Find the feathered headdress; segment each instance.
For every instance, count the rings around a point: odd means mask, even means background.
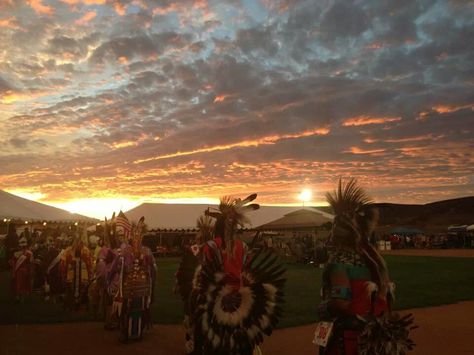
[[[132,248],[136,251],[140,250],[142,243],[144,224],[144,217],[142,216],[132,231],[132,238],[131,242]]]
[[[220,199],[220,203],[217,211],[206,211],[206,215],[216,218],[217,220],[224,219],[230,222],[235,226],[243,226],[251,221],[246,217],[246,213],[250,211],[259,209],[259,204],[253,203],[251,204],[249,203],[256,199],[257,195],[256,193],[250,195],[244,199],[236,198],[229,196],[225,196]]]
[[[333,209],[335,215],[332,233],[332,239],[337,246],[345,248],[351,248],[359,252],[366,261],[381,293],[386,293],[389,288],[389,279],[386,265],[382,257],[377,251],[369,242],[369,238],[374,232],[378,219],[378,211],[372,205],[372,201],[365,191],[358,184],[356,179],[352,178],[345,185],[340,178],[337,190],[332,193],[327,193],[326,196],[328,202]]]
[[[114,212],[110,221],[109,222],[105,216],[104,223],[104,244],[105,246],[110,248],[114,248],[118,247],[117,237],[116,233],[115,212]]]
[[[213,221],[209,215],[205,214],[200,216],[197,220],[196,225],[199,230],[199,234],[201,239],[201,242],[206,242],[211,239],[212,235],[213,225]]]
[[[259,204],[251,203],[258,196],[255,192],[244,199],[236,198],[229,196],[225,196],[221,198],[218,209],[214,211],[206,210],[206,215],[216,218],[216,221],[214,229],[214,235],[223,238],[227,248],[232,248],[232,243],[235,230],[238,225],[242,227],[250,222],[250,221],[246,215],[247,212],[259,209]]]
[[[338,185],[338,189],[331,193],[326,194],[327,201],[333,209],[335,216],[333,234],[334,241],[338,244],[343,244],[355,247],[361,240],[367,240],[374,230],[378,220],[378,211],[372,207],[372,201],[365,191],[358,185],[357,180],[352,178],[345,185],[340,178]]]

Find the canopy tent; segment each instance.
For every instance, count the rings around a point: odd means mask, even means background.
[[[174,204],[152,203],[144,203],[124,213],[130,221],[138,221],[141,216],[145,216],[145,223],[149,229],[191,229],[196,228],[196,221],[208,208],[213,209],[217,208],[217,205],[193,204]],[[251,223],[245,227],[252,228],[270,222],[288,213],[301,209],[301,206],[296,207],[292,206],[261,206],[258,210],[249,212],[247,216]]]
[[[474,224],[470,225],[465,229],[468,231],[474,231]]]
[[[95,219],[71,213],[67,211],[58,208],[34,201],[29,200],[9,193],[5,191],[0,190],[0,220],[8,219],[12,220],[33,221],[62,222],[73,222],[77,221],[88,222],[94,223]]]
[[[329,222],[330,223],[333,221],[334,217],[333,215],[323,212],[313,208],[304,208],[286,214],[282,217],[260,226],[255,229],[262,230],[276,231],[279,230],[292,230],[311,229],[319,227]]]
[[[466,232],[468,227],[468,225],[461,225],[457,226],[449,226],[448,228],[448,232],[454,232],[452,233],[462,232]]]
[[[423,234],[423,231],[419,229],[415,228],[403,227],[399,226],[401,227],[397,227],[390,230],[389,233],[395,235],[414,235]]]

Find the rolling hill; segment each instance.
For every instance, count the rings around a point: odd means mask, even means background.
[[[445,232],[450,225],[469,225],[474,223],[474,196],[446,200],[425,204],[408,204],[376,203],[374,204],[379,211],[380,216],[378,229],[381,233],[389,230],[394,227],[401,226],[418,228],[428,233]],[[324,210],[329,213],[333,213],[330,207],[319,207],[319,209]]]

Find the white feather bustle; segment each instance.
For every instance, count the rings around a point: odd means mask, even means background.
[[[260,332],[260,328],[254,324],[247,330],[247,333],[250,339],[254,339]]]
[[[220,290],[217,296],[213,311],[214,311],[215,318],[218,323],[227,325],[232,326],[236,326],[241,325],[242,322],[248,315],[254,302],[254,297],[250,288],[246,287],[239,288],[239,292],[241,296],[241,303],[237,310],[233,312],[224,312],[222,305],[222,301],[225,296],[229,294],[234,291],[230,285],[226,285],[222,290]]]
[[[212,340],[212,344],[214,348],[217,348],[220,344],[220,337],[216,334],[215,334],[213,339]]]
[[[201,288],[199,286],[200,283],[199,280],[202,268],[202,265],[198,265],[196,269],[195,270],[192,282],[192,285],[193,289],[197,289]]]
[[[202,327],[205,332],[209,330],[208,317],[208,316],[207,312],[204,312],[202,318]]]
[[[243,272],[242,275],[242,279],[246,281],[246,284],[254,284],[255,282],[255,281],[251,274],[247,272]]]
[[[207,335],[208,336],[208,340],[211,341],[213,340],[214,335],[214,331],[211,329],[213,328],[209,329],[209,331]]]
[[[183,321],[183,325],[187,330],[190,326],[190,320],[188,315],[185,315]]]
[[[396,286],[394,282],[389,282],[388,285],[388,292],[391,296],[394,301],[395,298],[395,292]]]
[[[193,352],[194,350],[194,344],[193,340],[189,340],[185,342],[185,350],[186,354],[189,354]]]
[[[207,290],[206,299],[209,304],[212,300],[212,293],[215,291],[216,287],[215,285],[210,285]]]
[[[259,324],[261,329],[266,329],[268,328],[270,324],[270,320],[268,316],[267,315],[263,315],[260,319]]]
[[[374,292],[377,293],[379,289],[376,283],[369,281],[368,280],[365,284],[367,297],[370,298]]]
[[[224,278],[225,274],[226,273],[221,272],[217,272],[214,274],[214,278],[217,283],[218,283]]]
[[[271,299],[274,299],[278,290],[274,285],[266,283],[264,283],[263,286],[266,291],[269,295]]]
[[[273,314],[274,312],[274,308],[275,310],[276,303],[271,301],[267,301],[266,304],[265,308],[268,314]]]

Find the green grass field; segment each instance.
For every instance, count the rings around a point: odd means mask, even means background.
[[[386,256],[392,279],[397,283],[397,299],[395,303],[395,309],[403,309],[423,307],[454,303],[464,300],[474,300],[474,258],[421,257],[401,256]],[[321,270],[312,266],[306,265],[287,264],[286,302],[284,308],[284,316],[280,324],[282,328],[310,323],[316,321],[316,309],[320,300],[319,291],[321,280]],[[87,313],[81,314],[65,311],[60,304],[46,303],[38,294],[33,294],[23,303],[15,303],[9,292],[10,276],[8,272],[1,272],[0,277],[0,323],[5,324],[65,322],[91,320],[91,316]],[[153,318],[155,323],[170,324],[179,324],[182,320],[182,304],[178,296],[173,294],[174,276],[179,260],[175,258],[157,259],[158,269],[158,276],[155,302],[153,306]]]

